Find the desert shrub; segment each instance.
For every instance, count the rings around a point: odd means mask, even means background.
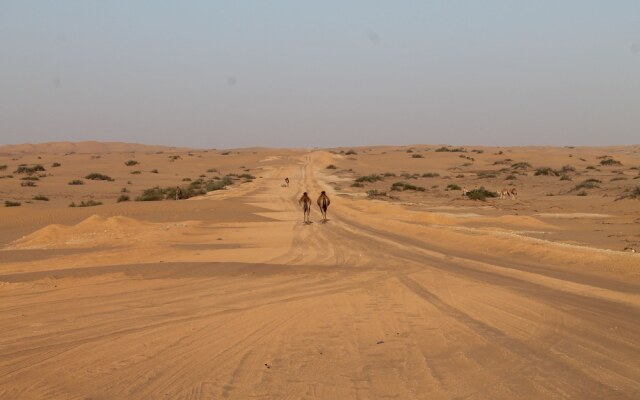
[[[129,201],[130,199],[128,195],[122,194],[117,199],[118,204],[120,202]]]
[[[35,187],[37,186],[35,182],[28,180],[30,181],[25,181],[21,182],[21,186],[24,187]]]
[[[425,158],[420,154],[412,154],[411,158]]]
[[[456,178],[462,178],[466,177],[462,174],[458,174],[457,176],[456,174]]]
[[[331,164],[327,166],[326,169],[337,169],[337,167],[333,164]]]
[[[52,167],[59,167],[62,165],[58,162],[54,162],[51,166]]]
[[[70,207],[91,207],[95,206],[102,205],[102,202],[92,200],[88,200],[87,202],[83,201],[77,205],[73,202],[68,206]]]
[[[536,176],[560,176],[559,172],[549,167],[539,167],[541,168],[537,168],[534,174]]]
[[[20,164],[14,173],[19,173],[32,174],[36,172],[42,171],[46,171],[46,170],[43,166],[39,164],[31,166],[28,166],[24,164]]]
[[[517,180],[517,177],[515,175],[511,174],[509,175],[506,177],[505,176],[505,180]]]
[[[3,171],[7,169],[7,165],[5,164],[1,165],[0,166],[0,171]]]
[[[562,181],[570,181],[572,180],[571,177],[565,174],[563,174],[560,179]]]
[[[577,169],[573,166],[569,165],[565,165],[561,168],[560,172],[564,173],[564,174],[577,171],[575,170]]]
[[[357,155],[357,152],[352,149],[348,150],[346,153],[345,151],[345,155]]]
[[[181,180],[185,182],[189,182],[193,179],[186,177]]]
[[[394,173],[390,172],[386,172],[382,175],[385,177],[394,177],[397,175]]]
[[[156,187],[145,189],[141,195],[136,198],[136,201],[158,201],[163,200],[165,197],[164,191],[159,187],[157,185]]]
[[[422,174],[422,177],[429,178],[439,177],[441,175],[438,173],[433,172],[430,172]]]
[[[463,164],[462,163],[462,167],[465,167],[470,166],[473,164],[468,162],[467,162]]]
[[[139,164],[139,162],[135,160],[129,160],[125,162],[125,165],[128,166],[133,166]]]
[[[622,163],[612,158],[607,158],[609,157],[602,159],[600,162],[601,165],[606,166],[622,165]]]
[[[2,175],[1,177],[0,175],[0,179],[5,179],[12,178],[15,176],[11,175]]]
[[[493,165],[504,165],[508,164],[513,160],[509,159],[506,159],[502,160],[498,160],[493,163]]]
[[[170,163],[171,162],[181,159],[181,156],[177,155],[173,155],[168,157],[170,159]]]
[[[45,201],[49,201],[49,198],[43,195],[37,195],[32,198],[34,200]]]
[[[99,173],[95,173],[95,172],[85,176],[85,179],[94,180],[99,180],[114,181],[114,179],[106,175]]]
[[[250,174],[245,174],[247,173],[243,174],[242,174],[237,177],[245,179],[249,180],[252,180],[256,178],[256,177]]]
[[[589,170],[596,170],[596,167],[592,166],[587,166],[586,169]]]
[[[511,168],[514,169],[527,169],[531,168],[531,165],[527,162],[519,162],[511,165]]]
[[[597,188],[601,187],[597,184],[601,183],[601,181],[597,179],[588,179],[575,186],[572,190],[572,191],[576,191],[582,189],[588,189]]]
[[[587,196],[587,192],[583,190],[581,191],[575,194],[578,196]]]
[[[478,179],[482,179],[495,178],[497,177],[497,174],[493,172],[479,172],[476,174]]]
[[[139,170],[133,170],[135,171],[131,171],[130,174],[133,174],[137,175],[143,173]]]
[[[38,181],[40,178],[36,176],[29,176],[21,178],[21,180],[30,181]]]
[[[484,150],[480,149],[473,149],[472,152],[474,152],[478,154],[480,154],[484,153]]]
[[[229,151],[225,151],[227,152],[221,152],[220,155],[228,155],[232,153]]]
[[[233,184],[233,180],[228,176],[226,176],[223,178],[218,180],[212,181],[207,182],[205,186],[207,192],[208,191],[212,191],[221,190]]]
[[[16,207],[21,205],[21,203],[19,202],[11,201],[7,200],[6,202],[5,200],[5,207]]]
[[[160,172],[156,169],[154,169],[150,171],[152,173],[157,174]]]
[[[355,182],[358,183],[367,182],[372,183],[378,181],[382,181],[384,178],[384,176],[376,174],[373,174],[365,176],[361,176],[355,179]]]
[[[461,187],[458,185],[453,183],[448,185],[447,186],[445,190],[449,191],[450,190],[461,190]]]
[[[438,152],[466,152],[466,150],[465,149],[461,147],[453,148],[445,146],[441,146],[443,147],[438,148],[433,151]]]
[[[470,190],[472,191],[467,192],[467,197],[474,200],[478,200],[485,201],[487,197],[488,198],[498,197],[498,194],[495,192],[486,190],[484,187],[479,187],[481,188]]]
[[[610,181],[614,181],[627,180],[628,178],[620,176],[616,177],[614,177],[610,179]]]
[[[214,168],[211,168],[207,169],[207,172],[210,173],[217,173],[218,171],[219,170]]]
[[[373,190],[369,190],[365,193],[367,193],[367,197],[373,197],[378,196],[381,194],[375,189],[371,189]]]
[[[404,191],[408,190],[419,191],[425,191],[424,187],[417,186],[404,182],[396,182],[392,184],[391,189],[393,191]]]
[[[353,187],[363,187],[365,186],[361,183],[359,182],[355,182],[350,186]]]
[[[421,176],[419,174],[415,173],[416,174],[402,173],[400,176],[406,179],[417,179]]]
[[[73,180],[68,183],[70,185],[83,185],[84,183],[84,181],[77,179],[75,180]]]

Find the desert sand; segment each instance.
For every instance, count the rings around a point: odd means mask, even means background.
[[[446,147],[430,145],[318,149],[192,149],[112,143],[84,142],[0,147],[0,198],[17,206],[0,208],[0,399],[390,399],[640,399],[640,195],[640,147]],[[182,187],[186,192],[197,179],[214,184],[228,177],[231,185],[183,200],[135,201],[145,189]],[[304,224],[298,198],[306,190],[314,201],[323,189],[332,197],[326,224],[314,204],[310,224]],[[482,187],[492,191],[516,187],[517,198],[472,200],[460,191]],[[91,172],[109,176],[110,180],[85,179]],[[86,207],[68,207],[91,201],[102,204]],[[44,170],[18,172],[41,164]]]

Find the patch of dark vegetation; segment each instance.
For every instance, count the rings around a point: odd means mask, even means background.
[[[21,179],[21,180],[30,181],[37,181],[41,179],[37,176],[27,176],[22,178]]]
[[[123,194],[118,197],[117,200],[118,203],[123,202],[131,200],[130,199],[128,195]]]
[[[507,176],[506,175],[505,180],[517,180],[517,179],[516,175],[511,174]]]
[[[382,175],[385,177],[394,177],[397,175],[394,173],[390,172],[386,172]]]
[[[29,181],[25,181],[21,182],[21,186],[24,187],[35,187],[37,186],[35,182],[30,180]]]
[[[640,186],[636,186],[635,188],[625,190],[625,192],[619,197],[615,200],[630,199],[640,199]]]
[[[616,177],[614,177],[610,179],[610,181],[614,181],[627,180],[628,178],[620,176]]]
[[[133,174],[137,175],[143,173],[139,170],[133,170],[135,171],[131,171],[130,174]]]
[[[334,170],[338,168],[333,164],[331,164],[327,166],[326,169],[329,169]]]
[[[416,191],[425,191],[424,187],[417,186],[404,182],[396,182],[394,183],[393,183],[390,190],[393,191],[405,191],[409,190]]]
[[[14,173],[23,174],[32,174],[36,172],[42,171],[46,171],[46,170],[42,165],[38,164],[32,166],[28,166],[24,164],[20,164]]]
[[[400,176],[406,179],[417,179],[421,176],[420,175],[416,173],[412,174],[406,173],[407,172],[403,173]]]
[[[618,166],[622,165],[622,163],[612,158],[607,158],[609,157],[605,158],[600,161],[600,165],[607,166]]]
[[[575,170],[577,169],[573,166],[569,165],[565,165],[561,168],[560,172],[565,174],[573,172],[577,171]]]
[[[37,195],[32,198],[34,200],[45,201],[49,201],[49,198],[43,195]]]
[[[68,206],[71,207],[89,207],[98,206],[103,204],[102,202],[91,200],[87,200],[89,201],[82,201],[78,204],[76,206],[75,202],[73,202]]]
[[[498,197],[498,194],[495,192],[486,190],[484,187],[481,187],[467,192],[467,197],[473,200],[477,200],[484,201],[487,199],[485,198],[491,198]]]
[[[440,175],[439,173],[433,172],[430,172],[422,174],[422,177],[426,178],[430,178],[439,177]]]
[[[84,183],[84,181],[77,179],[75,180],[73,180],[68,183],[70,185],[83,185]]]
[[[128,193],[130,192],[128,188],[124,187],[123,187],[120,192],[123,193]]]
[[[449,191],[452,190],[462,190],[462,188],[458,185],[453,183],[448,185],[447,186],[445,190]]]
[[[369,190],[366,192],[368,198],[384,197],[388,196],[386,192],[382,192],[375,189],[371,189],[373,190]]]
[[[6,208],[7,207],[17,207],[21,205],[21,203],[20,202],[10,201],[8,200],[4,202]]]
[[[54,168],[62,166],[61,165],[61,163],[57,162],[55,162],[50,166]]]
[[[541,168],[537,168],[534,174],[536,176],[559,176],[560,174],[558,171],[553,169],[549,167],[539,167]]]
[[[129,160],[125,162],[126,167],[127,166],[131,166],[138,165],[139,163],[138,161],[134,160]]]
[[[579,192],[575,195],[580,196],[587,196],[587,192],[583,190]]]
[[[374,174],[369,174],[371,175],[361,176],[353,180],[357,183],[367,182],[372,183],[384,180],[384,175]]]
[[[484,150],[480,149],[473,149],[472,152],[474,152],[478,154],[480,154],[484,153]]]
[[[154,169],[150,171],[152,173],[157,174],[160,172],[156,169]]]
[[[7,165],[5,164],[1,165],[0,166],[0,171],[3,171],[7,169]]]
[[[186,177],[181,180],[184,182],[188,182],[192,181],[192,179],[187,177]]]
[[[419,154],[413,154],[412,153],[411,158],[424,158],[423,155]]]
[[[589,170],[597,170],[597,168],[593,166],[587,166],[586,169]]]
[[[172,155],[168,157],[170,160],[170,162],[173,162],[177,160],[182,159],[181,156],[177,155]]]
[[[512,159],[508,158],[506,159],[494,161],[493,165],[504,165],[508,164],[512,162]]]
[[[347,155],[357,155],[357,152],[352,149],[349,150],[343,154]]]
[[[570,181],[572,180],[570,176],[565,174],[563,174],[560,179],[562,181]]]
[[[443,146],[434,150],[436,152],[467,152],[467,150],[462,147],[455,147]]]
[[[601,181],[600,180],[591,178],[584,181],[576,185],[572,190],[573,191],[577,191],[583,189],[587,189],[600,188],[599,183],[601,183]]]
[[[522,169],[524,170],[529,169],[533,166],[527,162],[519,162],[511,165],[511,168],[514,169]]]
[[[114,179],[106,175],[99,173],[94,173],[96,172],[86,175],[85,178],[86,179],[93,180],[97,180],[114,181]]]
[[[482,171],[484,172],[479,172],[476,174],[478,179],[483,179],[496,178],[497,176],[498,175],[494,172],[490,172]]]
[[[362,183],[358,182],[353,182],[355,183],[351,184],[351,187],[364,187],[364,185]]]
[[[211,168],[207,169],[207,172],[210,173],[217,173],[218,171],[218,169],[214,168]]]

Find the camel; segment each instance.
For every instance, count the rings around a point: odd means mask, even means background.
[[[500,199],[509,198],[515,200],[517,197],[517,190],[514,186],[511,190],[504,188],[500,191],[498,192],[499,196]]]
[[[326,215],[327,213],[327,209],[330,204],[330,200],[328,196],[326,194],[323,190],[317,200],[317,203],[321,211],[323,218],[323,222],[327,221]]]
[[[309,218],[311,206],[311,200],[307,193],[305,191],[299,200],[299,204],[303,206],[304,219],[304,223],[310,223]]]

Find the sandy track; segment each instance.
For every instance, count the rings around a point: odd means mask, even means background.
[[[402,222],[399,209],[393,214],[367,212],[372,203],[335,196],[320,170],[329,156],[325,153],[311,153],[302,158],[280,163],[252,185],[212,195],[198,202],[237,202],[259,207],[262,219],[216,223],[208,220],[172,240],[161,236],[114,253],[98,249],[77,251],[73,267],[59,261],[70,255],[52,252],[51,259],[7,262],[0,271],[0,398],[31,399],[80,399],[367,398],[638,398],[640,394],[640,316],[638,258],[628,254],[603,254],[547,247],[557,258],[552,263],[535,247],[510,239],[519,252],[477,250],[502,244],[502,238]],[[306,190],[315,198],[321,189],[333,196],[327,224],[320,223],[318,210],[311,212],[314,223],[304,226],[296,199]],[[200,251],[189,250],[188,245],[212,243],[222,234],[231,247],[205,247]],[[279,187],[282,175],[292,177],[291,188]],[[600,257],[610,260],[612,268],[598,268]]]

